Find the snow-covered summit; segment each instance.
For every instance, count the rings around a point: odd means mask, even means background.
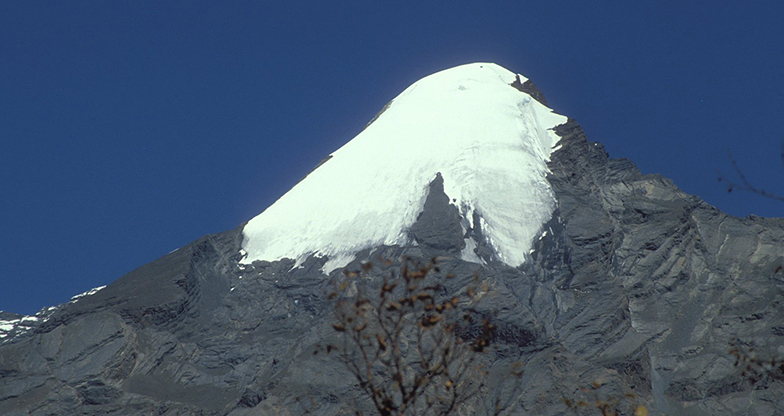
[[[422,210],[431,181],[441,172],[446,193],[460,212],[465,227],[471,227],[474,211],[479,215],[483,234],[499,259],[513,267],[522,264],[541,225],[550,219],[556,203],[546,176],[548,159],[558,139],[552,128],[567,121],[527,94],[509,86],[517,79],[515,74],[495,64],[473,63],[445,70],[421,79],[397,96],[371,124],[277,201],[245,226],[243,248],[246,254],[242,262],[291,258],[301,261],[313,254],[328,257],[325,272],[344,266],[361,250],[377,246],[410,243],[409,229]],[[474,255],[464,249],[466,259]]]

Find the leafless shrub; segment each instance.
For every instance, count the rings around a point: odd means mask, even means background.
[[[595,410],[603,416],[618,416],[623,415],[648,416],[648,409],[643,405],[639,404],[637,395],[630,393],[623,394],[622,396],[603,396],[599,391],[604,384],[599,381],[595,381],[588,386],[582,388],[583,398],[574,400],[564,397],[562,400],[565,405],[576,414],[581,412],[585,413],[594,414],[591,410]]]
[[[436,260],[423,264],[406,258],[396,268],[390,260],[382,263],[389,270],[383,273],[371,263],[364,264],[361,271],[346,271],[328,296],[334,303],[335,321],[333,328],[338,335],[339,342],[320,347],[319,351],[331,354],[345,366],[371,401],[376,412],[381,416],[402,415],[454,415],[461,406],[477,405],[478,398],[486,388],[487,371],[482,364],[482,356],[491,346],[495,326],[472,309],[482,289],[477,276],[473,284],[455,295],[448,295],[442,283],[452,275],[441,276]],[[509,410],[515,398],[514,394],[498,399],[488,407],[496,415]],[[517,387],[523,366],[515,363],[507,378]]]
[[[724,183],[728,193],[738,190],[743,191],[762,196],[767,198],[784,202],[784,195],[777,194],[753,185],[747,178],[743,171],[739,166],[732,154],[727,154],[733,170],[738,179],[736,180],[731,179],[722,173],[719,169],[718,173],[718,181]],[[784,166],[784,144],[783,142],[780,155],[783,166]]]
[[[734,365],[741,370],[741,374],[742,378],[748,381],[753,385],[766,381],[780,381],[784,382],[784,359],[775,355],[764,354],[760,354],[754,347],[738,339],[733,339],[730,344],[730,349],[729,353],[735,357]]]

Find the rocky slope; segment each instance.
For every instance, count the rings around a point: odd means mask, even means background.
[[[494,258],[491,248],[483,245],[480,227],[463,231],[457,209],[449,203],[440,174],[433,177],[424,210],[411,228],[412,245],[382,246],[360,252],[348,268],[357,269],[364,260],[439,257],[443,271],[457,276],[450,290],[458,290],[477,273],[489,287],[481,305],[497,324],[496,348],[487,354],[493,368],[503,368],[518,360],[526,364],[514,415],[572,415],[563,400],[619,399],[624,412],[639,401],[655,415],[784,415],[784,383],[767,378],[753,384],[735,367],[729,344],[735,340],[771,357],[784,351],[784,219],[734,218],[679,190],[672,182],[658,175],[642,175],[631,161],[610,159],[600,144],[588,141],[579,125],[572,120],[556,128],[561,146],[551,155],[549,180],[559,206],[536,240],[528,261],[516,269]],[[56,308],[0,341],[0,415],[196,415],[339,414],[368,405],[346,371],[329,356],[313,354],[316,345],[333,338],[332,311],[325,295],[339,269],[326,276],[322,271],[325,259],[311,256],[295,269],[293,260],[241,262],[242,227],[219,234],[207,236],[132,272],[102,290]],[[467,233],[480,243],[473,251],[480,263],[463,260]],[[517,81],[512,86],[543,100],[535,85]],[[585,414],[599,414],[596,409],[583,409]]]

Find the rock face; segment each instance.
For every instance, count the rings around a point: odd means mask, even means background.
[[[784,415],[784,382],[766,378],[753,384],[735,367],[730,342],[753,345],[762,356],[784,355],[784,219],[731,218],[693,196],[682,193],[672,182],[658,175],[642,175],[629,160],[610,159],[600,144],[588,141],[579,125],[572,120],[556,128],[561,147],[552,154],[549,179],[559,206],[536,240],[528,262],[515,269],[493,258],[492,251],[482,245],[481,229],[465,229],[444,191],[440,175],[434,177],[424,209],[411,230],[412,246],[382,246],[361,253],[347,268],[358,269],[362,260],[439,257],[442,269],[465,284],[477,273],[489,287],[481,306],[497,323],[496,347],[487,354],[493,368],[504,368],[519,360],[525,365],[513,415],[574,415],[564,401],[618,400],[624,412],[641,402],[655,415]],[[297,268],[293,260],[239,264],[243,227],[206,237],[127,274],[104,289],[54,309],[23,332],[0,340],[0,415],[196,415],[341,414],[366,405],[361,392],[341,365],[328,356],[313,354],[316,345],[334,338],[332,309],[325,295],[339,270],[326,277],[321,271],[326,259],[311,257]],[[476,263],[462,260],[467,241],[476,241]],[[532,83],[523,86],[545,100]],[[601,414],[592,408],[579,410],[585,414]],[[19,316],[1,315],[9,322]]]

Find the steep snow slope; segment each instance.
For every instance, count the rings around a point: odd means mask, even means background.
[[[558,139],[552,128],[567,121],[528,95],[511,86],[516,78],[515,74],[495,64],[473,63],[438,72],[415,83],[394,99],[370,125],[265,211],[251,220],[243,230],[244,263],[285,258],[301,260],[312,254],[329,257],[325,273],[347,264],[358,251],[370,247],[409,243],[408,230],[422,210],[429,184],[439,172],[443,176],[445,192],[459,209],[465,228],[476,227],[472,219],[478,214],[482,232],[499,260],[515,267],[523,262],[541,225],[549,219],[555,207],[555,199],[546,178],[548,158]],[[477,257],[469,250],[463,250],[467,259]]]

